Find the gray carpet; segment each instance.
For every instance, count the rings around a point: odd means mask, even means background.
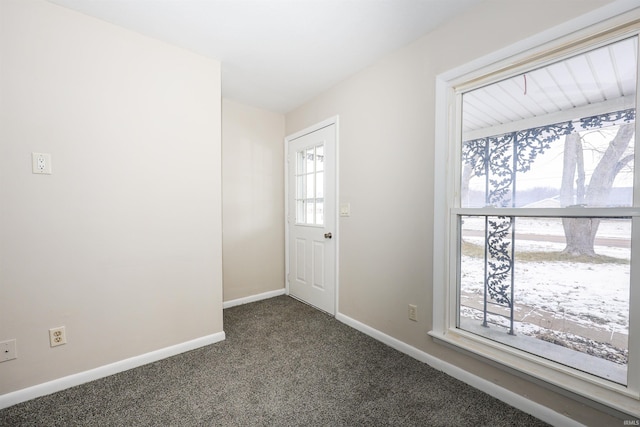
[[[288,297],[284,296],[228,309],[224,313],[225,341],[50,395],[19,404],[0,411],[0,426],[355,426],[542,426],[546,424],[532,417],[380,343],[324,314]]]

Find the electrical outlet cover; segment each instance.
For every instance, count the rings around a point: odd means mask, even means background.
[[[54,328],[49,329],[50,346],[53,347],[65,344],[67,343],[66,338],[65,326]]]
[[[35,174],[51,174],[52,172],[51,158],[51,154],[47,153],[37,153],[33,152],[32,155],[32,172]]]

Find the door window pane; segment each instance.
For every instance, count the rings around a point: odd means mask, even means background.
[[[296,176],[296,188],[295,192],[297,201],[298,200],[303,199],[305,196],[304,192],[305,186],[305,180],[306,176],[304,175],[302,176]]]
[[[316,175],[316,188],[315,197],[320,199],[324,197],[324,179],[323,172],[318,172]]]
[[[301,151],[296,154],[296,174],[298,175],[307,173],[306,172],[306,168],[305,151]]]
[[[322,226],[324,223],[323,208],[324,186],[324,145],[318,145],[316,146],[304,149],[296,153],[296,170],[295,183],[296,187],[295,191],[296,203],[296,223],[300,224]]]
[[[313,198],[315,193],[315,175],[313,174],[306,175],[305,197],[308,198]]]
[[[323,200],[317,200],[316,203],[315,216],[316,214],[316,223],[321,225],[324,221],[324,211],[323,213],[324,208],[324,204]]]
[[[304,223],[309,225],[314,224],[314,213],[315,203],[313,199],[306,201],[306,208],[305,217],[306,219]]]
[[[315,146],[314,148],[310,148],[306,150],[305,157],[305,171],[309,173],[310,173],[314,172],[315,168],[314,169],[315,159]]]
[[[324,147],[321,145],[316,147],[316,171],[323,171],[324,169]]]
[[[303,200],[296,200],[296,222],[299,223],[304,223],[305,219],[305,201]]]

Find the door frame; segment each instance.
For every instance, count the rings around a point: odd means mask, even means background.
[[[285,214],[284,218],[285,232],[285,291],[286,295],[290,295],[290,291],[289,286],[290,264],[289,260],[290,250],[289,238],[290,234],[290,225],[293,218],[290,218],[289,193],[289,176],[290,168],[295,165],[289,161],[289,145],[291,141],[329,126],[334,125],[335,139],[335,188],[333,188],[335,210],[334,215],[335,230],[332,238],[335,243],[334,259],[332,260],[335,266],[333,279],[334,283],[334,317],[338,314],[339,300],[339,243],[340,239],[339,220],[339,214],[340,210],[339,205],[339,116],[336,115],[285,137],[284,142],[284,192]]]

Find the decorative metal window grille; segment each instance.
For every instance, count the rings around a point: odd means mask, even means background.
[[[603,127],[635,122],[636,109],[627,109],[549,125],[463,142],[461,158],[464,166],[472,176],[485,177],[485,205],[493,207],[517,207],[516,193],[517,183],[517,172],[527,172],[538,156],[550,148],[551,143],[576,132],[598,129]],[[485,216],[485,224],[484,279],[485,287],[483,299],[484,312],[483,326],[488,326],[490,314],[509,318],[508,334],[514,334],[514,304],[515,216]],[[507,309],[508,316],[491,310],[492,305]]]

